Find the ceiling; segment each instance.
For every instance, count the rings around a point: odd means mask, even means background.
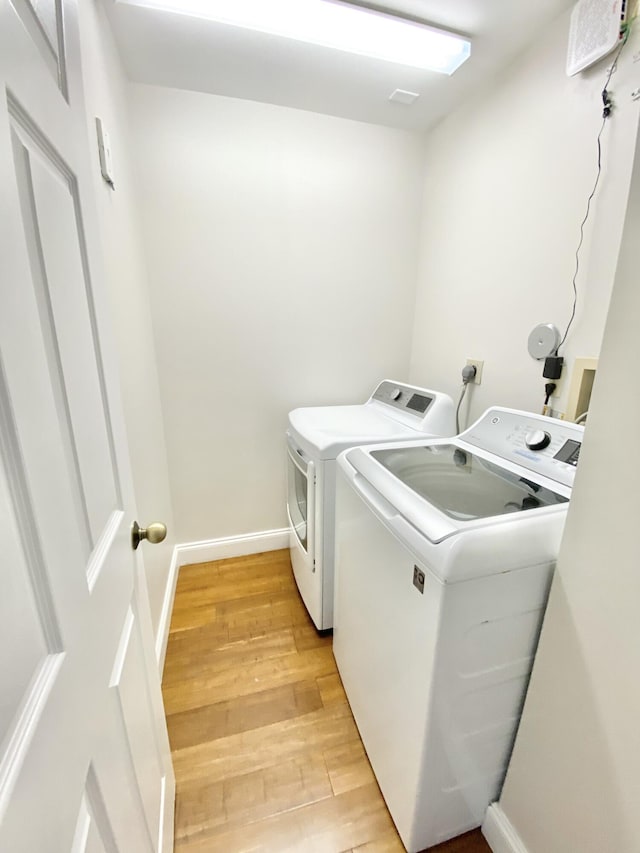
[[[106,0],[106,6],[128,76],[135,82],[192,90],[286,106],[414,131],[426,131],[483,86],[489,85],[494,74],[511,63],[542,29],[572,5],[576,0],[388,0],[360,4],[391,11],[472,37],[471,58],[451,77],[227,25],[136,4],[136,0]],[[411,105],[389,101],[389,95],[397,88],[417,93],[421,96]]]

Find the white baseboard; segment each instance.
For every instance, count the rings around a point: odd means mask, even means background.
[[[160,673],[163,671],[176,586],[180,567],[185,564],[205,562],[287,548],[289,544],[289,529],[285,528],[238,536],[180,544],[174,546],[156,640],[156,656]]]
[[[180,544],[176,546],[179,565],[194,563],[205,562],[287,548],[289,544],[289,528],[280,529],[232,537],[227,537],[211,540]]]
[[[155,651],[161,680],[163,671],[169,634],[169,630],[179,570],[179,566],[177,545],[173,549],[167,581],[156,637],[156,646]]]
[[[527,849],[513,826],[497,802],[490,805],[486,813],[482,828],[482,832],[493,853],[528,853]]]

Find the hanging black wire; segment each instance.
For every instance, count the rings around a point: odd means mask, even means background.
[[[602,152],[601,137],[606,123],[611,114],[613,106],[608,90],[610,80],[617,67],[618,60],[627,40],[629,31],[626,29],[609,70],[602,92],[603,109],[602,122],[596,139],[597,151],[597,171],[595,180],[587,202],[585,214],[580,226],[580,235],[575,254],[575,267],[572,280],[573,302],[570,318],[564,333],[555,351],[556,356],[559,352],[560,348],[564,343],[575,318],[578,298],[577,283],[577,278],[580,266],[580,252],[584,239],[584,228],[590,215],[591,203],[597,191],[602,171]]]

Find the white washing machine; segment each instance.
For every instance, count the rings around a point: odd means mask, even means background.
[[[489,803],[498,798],[521,713],[564,524],[583,432],[580,426],[513,410],[493,408],[458,438],[352,448],[339,456],[337,477],[334,654],[363,742],[382,792],[407,851],[415,853],[480,825]]]
[[[288,488],[287,507],[290,531],[290,551],[295,580],[308,612],[319,630],[330,629],[333,624],[333,594],[336,456],[347,448],[368,443],[406,440],[422,435],[443,436],[455,434],[455,415],[453,401],[445,394],[384,379],[364,404],[294,409],[290,414],[286,436],[288,453]]]

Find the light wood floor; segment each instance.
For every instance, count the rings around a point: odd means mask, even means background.
[[[175,853],[256,851],[314,853],[402,853],[403,848],[384,803],[365,754],[338,675],[331,649],[331,636],[319,637],[299,598],[292,576],[287,550],[182,567],[179,577],[164,673],[163,691],[177,784]],[[491,853],[478,830],[432,849],[433,853]]]

